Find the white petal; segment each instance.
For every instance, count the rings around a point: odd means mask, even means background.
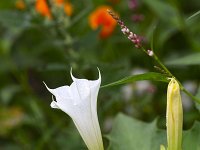
[[[53,109],[54,108],[61,109],[56,105],[58,104],[54,101],[52,101],[50,105]]]
[[[58,108],[62,110],[66,113],[68,114],[70,109],[72,109],[72,104],[73,100],[72,99],[72,95],[70,91],[69,86],[63,86],[53,89],[48,88],[48,86],[44,83],[48,91],[52,93],[55,97],[56,99],[56,103],[53,99],[53,103],[52,101],[51,106],[53,108]]]
[[[101,82],[101,75],[99,70],[98,68],[99,74],[99,79],[91,81],[93,80],[90,80],[89,82],[91,94],[91,98],[92,100],[91,104],[93,109],[96,109],[97,102],[97,98],[100,86]]]
[[[89,82],[90,86],[91,87],[99,87],[101,83],[101,75],[99,71],[99,78],[96,80],[89,80],[90,84]]]
[[[56,98],[57,101],[57,98],[60,99],[70,98],[71,96],[70,92],[69,91],[69,86],[63,86],[53,89],[48,88],[48,86],[44,83],[48,91],[52,93]]]
[[[99,68],[96,69],[98,69],[99,77],[97,80],[91,80],[81,79],[75,78],[72,74],[72,68],[70,72],[71,74],[71,76],[74,82],[70,85],[71,94],[72,92],[73,94],[73,99],[75,100],[75,104],[76,104],[80,103],[86,99],[88,99],[92,100],[92,107],[93,105],[95,110],[96,109],[96,105],[97,97],[101,82],[101,76]]]
[[[72,67],[70,70],[70,74],[73,81],[77,81],[75,80],[80,79],[75,77],[74,78],[72,71]],[[99,79],[97,79],[101,81],[101,76],[99,68],[97,67],[98,72],[99,76]],[[92,81],[94,80],[90,80],[88,81]],[[95,79],[94,81],[96,81]]]
[[[82,103],[86,102],[85,101],[90,99],[90,89],[88,80],[84,79],[76,79],[70,86],[70,90],[73,96],[74,104],[75,105]]]
[[[86,144],[89,150],[103,150],[103,144],[101,136],[101,132],[98,132],[97,133],[97,128],[100,131],[100,127],[95,125],[94,122],[94,118],[90,115],[92,115],[90,111],[83,111],[79,110],[81,111],[77,111],[77,115],[73,117],[73,120],[78,130],[81,135],[81,136]],[[99,126],[99,123],[98,124]]]

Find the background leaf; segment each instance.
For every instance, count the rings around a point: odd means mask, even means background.
[[[153,0],[151,1],[147,0],[143,0],[144,3],[161,19],[172,25],[174,25],[178,28],[182,27],[181,26],[181,24],[179,16],[177,10],[168,3],[163,2],[165,1]]]
[[[17,11],[13,11],[1,10],[0,13],[0,23],[4,26],[11,29],[15,30],[23,28],[30,26],[30,16],[27,15],[27,14]]]
[[[138,150],[138,148],[141,150],[159,150],[161,144],[166,145],[166,135],[164,130],[161,130],[156,127],[156,121],[152,121],[154,122],[148,124],[126,116],[122,114],[119,114],[115,119],[113,124],[113,128],[110,134],[107,136],[110,141],[110,145],[109,150]]]
[[[190,130],[184,132],[183,135],[183,150],[199,150],[200,148],[200,142],[199,144],[200,136],[200,124],[199,122],[195,122],[193,126]]]
[[[157,125],[156,120],[150,123],[145,123],[140,121],[133,118],[131,118],[122,114],[118,114],[113,123],[113,128],[111,132],[107,137],[109,139],[110,143],[109,150],[138,150],[138,148],[141,150],[159,150],[161,144],[166,146],[167,139],[166,138],[166,131],[161,129],[158,129]],[[191,129],[183,132],[183,150],[199,150],[200,146],[199,139],[200,141],[200,124],[199,122],[195,122],[195,123]]]
[[[193,54],[182,57],[171,60],[169,60],[165,63],[168,65],[175,65],[179,66],[192,65],[200,65],[200,53],[197,53]]]

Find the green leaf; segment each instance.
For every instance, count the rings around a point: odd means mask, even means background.
[[[10,0],[8,1],[0,1],[0,9],[5,9],[3,10],[13,8],[15,6],[16,0]]]
[[[200,124],[199,122],[195,122],[193,126],[190,130],[184,132],[183,135],[183,150],[200,150],[200,141],[199,143],[200,139]]]
[[[13,30],[19,30],[27,27],[30,26],[30,16],[27,15],[27,14],[17,11],[1,10],[0,13],[0,23],[7,28],[9,28]]]
[[[166,132],[163,130],[157,128],[156,125],[156,120],[151,123],[145,123],[140,121],[133,118],[131,118],[122,114],[119,114],[115,119],[113,125],[114,125],[112,130],[110,134],[107,136],[110,142],[109,149],[110,150],[158,150],[160,149],[160,145],[166,145]]]
[[[179,58],[177,58],[173,60],[169,60],[165,63],[168,65],[175,65],[179,66],[190,65],[200,65],[200,53],[196,53],[194,54],[189,55]]]
[[[0,98],[1,100],[4,104],[8,104],[12,99],[15,95],[17,93],[21,90],[21,87],[18,85],[13,84],[5,86],[2,90],[1,88],[0,94]]]
[[[169,82],[166,76],[162,74],[154,72],[151,72],[147,73],[141,74],[129,76],[115,82],[102,86],[102,87],[106,87],[118,85],[132,82],[137,81],[145,80],[160,81],[165,82]]]
[[[157,0],[150,0],[152,1],[147,0],[143,0],[144,3],[163,21],[172,25],[174,25],[178,28],[180,28],[182,26],[181,23],[178,12],[176,9],[169,4],[163,1]]]
[[[140,121],[133,118],[131,118],[122,114],[120,114],[114,119],[112,131],[106,136],[109,140],[110,142],[108,150],[160,150],[160,145],[164,145],[166,148],[167,146],[166,130],[158,129],[156,125],[156,120],[150,123],[145,123]],[[195,122],[195,123],[191,129],[186,131],[183,131],[183,150],[199,150],[200,148],[200,124],[199,122]]]

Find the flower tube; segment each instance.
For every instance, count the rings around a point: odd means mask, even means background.
[[[73,76],[71,70],[71,77],[73,81],[73,83],[69,86],[63,86],[53,89],[48,88],[46,84],[45,85],[49,92],[50,92],[55,96],[56,100],[52,100],[51,107],[60,109],[70,116],[71,117],[81,136],[87,146],[89,150],[103,150],[103,144],[102,137],[98,120],[97,111],[97,100],[98,92],[100,87],[101,79],[100,70],[99,73],[99,79],[96,80],[78,79]]]

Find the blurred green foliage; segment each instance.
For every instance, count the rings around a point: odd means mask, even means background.
[[[109,5],[117,12],[130,29],[144,38],[144,45],[148,49],[153,38],[154,51],[166,64],[176,77],[195,95],[199,86],[200,76],[200,24],[199,26],[200,16],[198,13],[192,17],[189,17],[200,10],[200,1],[196,0],[187,1],[187,0],[176,1],[168,0],[145,0],[137,1],[137,8],[130,8],[130,0],[99,0],[71,1],[74,10],[72,16],[67,16],[61,11],[57,10],[53,11],[54,16],[51,20],[40,15],[35,9],[35,0],[25,0],[26,7],[22,11],[16,8],[16,0],[1,0],[0,3],[0,117],[0,149],[7,150],[16,149],[46,149],[81,150],[86,148],[83,142],[69,117],[61,111],[50,108],[51,96],[41,81],[44,81],[52,88],[67,84],[68,85],[72,82],[69,73],[71,66],[75,76],[80,78],[97,79],[97,71],[96,66],[100,68],[102,76],[102,86],[134,74],[148,72],[160,72],[154,69],[154,62],[141,51],[135,48],[133,44],[122,34],[119,27],[116,27],[115,31],[109,38],[103,39],[99,38],[99,33],[101,28],[95,31],[91,29],[88,23],[88,15],[97,7],[103,5]],[[101,88],[98,99],[98,111],[101,127],[103,134],[108,134],[112,126],[116,126],[112,120],[120,111],[132,117],[148,122],[158,118],[158,128],[165,128],[166,94],[166,83],[142,81],[113,87]],[[191,128],[195,120],[199,120],[200,116],[193,102],[187,96],[183,95],[184,115],[184,129]],[[145,17],[139,21],[133,21],[132,15],[142,14]],[[108,138],[104,137],[104,142],[106,148],[109,144]],[[199,130],[195,127],[191,130],[198,130],[197,135],[199,138]]]

